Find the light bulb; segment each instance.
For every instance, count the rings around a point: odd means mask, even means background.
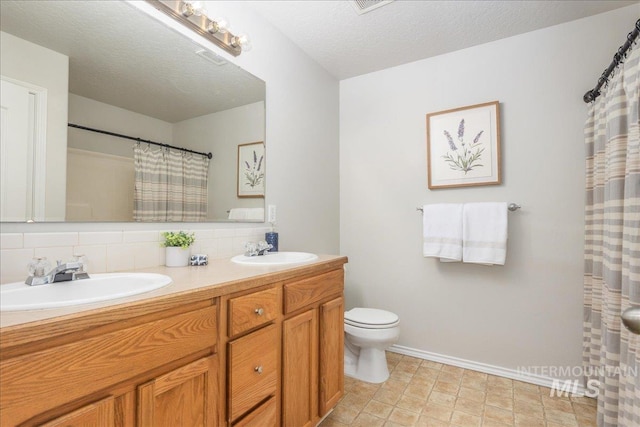
[[[209,21],[207,25],[207,31],[211,33],[212,34],[219,33],[223,34],[227,32],[228,32],[228,22],[223,18],[215,18],[217,19],[209,20]]]
[[[202,15],[206,16],[207,11],[206,10],[204,7],[203,3],[199,1],[195,1],[192,3],[195,11],[195,15],[198,16],[202,16]]]
[[[181,12],[183,16],[188,17],[193,15],[200,16],[207,13],[203,6],[202,2],[198,1],[184,0],[181,7]]]
[[[195,14],[195,9],[191,1],[186,1],[182,3],[181,8],[181,12],[183,16],[187,17],[191,16]]]
[[[217,24],[218,28],[218,32],[222,33],[223,34],[228,32],[229,30],[230,25],[228,20],[223,17],[218,17],[212,20]]]
[[[231,45],[236,48],[240,47],[243,51],[247,51],[251,49],[251,46],[250,41],[248,35],[244,34],[237,34],[239,35],[233,37],[231,41]]]

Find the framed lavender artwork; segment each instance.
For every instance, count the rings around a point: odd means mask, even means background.
[[[427,151],[428,189],[489,185],[501,184],[500,126],[499,114],[499,101],[485,103],[427,114],[426,118],[427,130]]]
[[[263,141],[254,143],[242,144],[238,145],[237,172],[237,197],[242,198],[257,198],[264,197],[265,185],[265,150]]]

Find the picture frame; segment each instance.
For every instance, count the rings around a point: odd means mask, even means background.
[[[254,143],[238,144],[237,167],[237,197],[242,198],[263,198],[265,191],[265,151],[264,142],[252,142]]]
[[[427,154],[428,188],[433,189],[492,185],[501,184],[501,154],[499,100],[426,114],[427,138]]]

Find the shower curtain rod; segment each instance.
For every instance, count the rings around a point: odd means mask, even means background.
[[[117,137],[136,141],[140,143],[143,143],[160,146],[181,151],[186,152],[197,154],[204,156],[210,159],[213,157],[211,152],[208,153],[200,152],[188,149],[167,144],[161,143],[121,134],[103,130],[88,127],[70,123],[68,123],[68,126],[71,127],[89,131],[108,135]]]
[[[614,54],[613,60],[607,69],[603,73],[599,79],[595,88],[586,92],[583,98],[584,102],[587,103],[594,101],[600,94],[600,88],[607,83],[610,76],[618,65],[623,61],[628,51],[637,39],[640,32],[640,18],[636,22],[634,30],[627,35],[627,41],[620,47],[615,55]]]

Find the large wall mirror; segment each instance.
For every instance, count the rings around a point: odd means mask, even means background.
[[[2,100],[1,220],[6,222],[43,221],[185,221],[245,221],[264,222],[264,199],[265,83],[123,1],[19,1],[1,0],[0,5]],[[144,209],[138,205],[142,193],[133,192],[142,176],[165,166],[143,165],[139,157],[150,153],[172,163],[167,167],[173,174],[185,170],[186,176],[161,178],[146,184]],[[213,155],[204,174],[206,179],[191,176],[192,172],[207,166],[200,154],[153,145],[146,140]],[[140,215],[141,210],[154,210],[154,202],[172,204],[166,216]],[[256,187],[244,192],[238,187],[246,168],[251,169]],[[176,185],[180,180],[200,185],[200,199]],[[197,217],[175,212],[181,209],[192,209],[194,205],[200,205]],[[165,203],[158,194],[168,190],[176,199]],[[246,146],[256,151],[247,154]]]

